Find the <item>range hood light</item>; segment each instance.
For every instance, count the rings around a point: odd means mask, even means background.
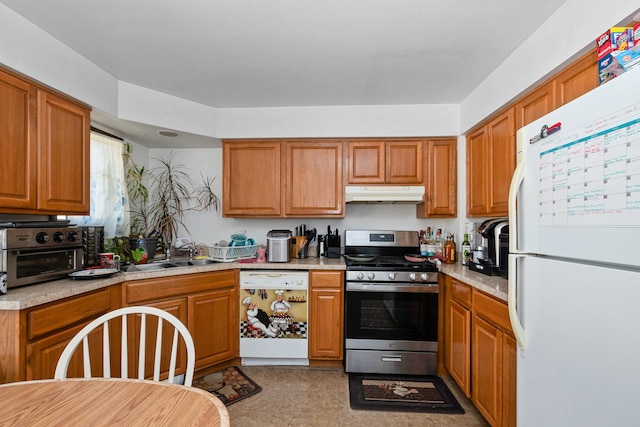
[[[414,204],[423,202],[425,190],[424,186],[345,186],[345,201],[348,203],[414,203]]]

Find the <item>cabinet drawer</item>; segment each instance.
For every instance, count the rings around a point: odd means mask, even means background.
[[[310,271],[310,285],[312,289],[316,289],[320,288],[325,289],[343,289],[343,283],[344,273],[341,271]]]
[[[461,304],[467,308],[469,308],[471,304],[471,287],[452,278],[451,283],[451,298]]]
[[[495,299],[475,290],[473,292],[473,309],[474,313],[497,326],[505,332],[512,333],[511,325],[509,320],[508,307],[506,303]]]
[[[79,323],[92,320],[97,317],[111,310],[111,291],[109,287],[90,294],[86,294],[66,300],[62,302],[57,302],[53,305],[31,311],[27,315],[27,338],[30,340],[69,326]]]
[[[211,290],[233,286],[237,284],[236,275],[236,270],[229,270],[225,271],[208,273],[200,273],[177,276],[170,276],[154,279],[147,279],[125,283],[124,288],[125,296],[127,304],[137,304],[151,300],[155,301],[168,298],[182,297],[186,295]]]

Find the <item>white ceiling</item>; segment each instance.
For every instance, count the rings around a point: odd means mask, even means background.
[[[187,1],[129,0],[0,0],[4,4],[120,80],[214,107],[256,107],[425,104],[458,104],[566,0],[330,0],[191,0]]]

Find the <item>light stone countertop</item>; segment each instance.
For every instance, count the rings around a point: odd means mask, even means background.
[[[199,273],[237,269],[300,270],[345,270],[346,266],[343,258],[334,259],[309,257],[304,259],[294,259],[286,263],[244,263],[240,262],[220,263],[214,263],[201,266],[177,267],[166,269],[140,272],[120,273],[107,278],[88,280],[64,279],[16,288],[10,288],[7,294],[0,297],[0,310],[20,310],[83,294],[129,280],[137,280]],[[458,263],[453,265],[442,264],[440,268],[441,272],[507,302],[507,280],[498,276],[488,276],[472,271]]]
[[[343,258],[334,259],[309,257],[302,259],[294,259],[286,263],[245,263],[239,262],[215,263],[199,266],[177,267],[150,271],[119,273],[107,278],[97,279],[64,279],[16,288],[10,288],[6,295],[0,296],[0,310],[21,310],[89,292],[130,280],[138,280],[151,278],[168,277],[180,275],[219,271],[235,269],[302,270],[345,270],[346,266]]]
[[[440,270],[441,272],[450,276],[458,280],[506,302],[507,302],[508,288],[508,283],[507,279],[497,276],[489,276],[473,271],[459,263],[454,264],[442,264]]]

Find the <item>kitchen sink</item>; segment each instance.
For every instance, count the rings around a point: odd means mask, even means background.
[[[125,273],[132,272],[155,271],[170,268],[182,267],[199,266],[215,263],[215,261],[208,259],[198,259],[188,260],[165,260],[153,262],[145,264],[131,264],[121,270]]]

